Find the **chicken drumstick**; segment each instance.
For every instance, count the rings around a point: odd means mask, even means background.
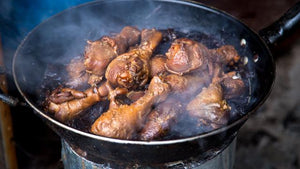
[[[162,33],[154,29],[144,29],[141,34],[141,44],[137,48],[133,49],[126,53],[120,55],[111,62],[108,66],[105,75],[106,79],[114,86],[124,87],[130,89],[134,89],[140,86],[144,86],[148,81],[148,79],[150,72],[149,60],[154,50],[162,39]]]
[[[94,123],[91,128],[91,132],[95,134],[104,136],[108,137],[124,139],[131,139],[134,135],[142,126],[153,105],[161,102],[165,100],[170,90],[169,85],[163,82],[158,76],[154,76],[151,81],[149,87],[144,96],[140,98],[135,102],[130,105],[121,105],[117,107],[110,109],[99,117]]]
[[[89,107],[102,100],[104,100],[111,95],[115,96],[121,94],[126,94],[128,90],[119,88],[113,90],[107,82],[103,82],[98,88],[92,87],[88,89],[83,92],[77,91],[73,89],[67,88],[59,88],[53,91],[51,95],[48,97],[47,104],[47,110],[51,113],[55,113],[55,117],[60,121],[65,121],[69,120],[73,118]],[[111,99],[113,98],[108,98]]]
[[[139,41],[140,36],[140,32],[139,30],[135,28],[130,26],[125,26],[120,33],[116,35],[111,37],[107,36],[102,37],[100,40],[92,41],[87,41],[88,44],[85,49],[85,56],[84,54],[85,59],[84,64],[86,68],[86,71],[91,74],[89,81],[89,84],[94,85],[98,83],[101,80],[107,66],[110,62],[112,60],[119,55],[125,52],[129,46],[131,46],[135,44]]]
[[[207,58],[208,60],[210,54],[208,48],[202,44],[187,38],[181,38],[174,41],[166,54],[167,58],[166,65],[165,65],[168,71],[172,73],[178,74],[182,74],[187,73],[193,70],[197,69],[201,67],[205,68],[207,64]]]

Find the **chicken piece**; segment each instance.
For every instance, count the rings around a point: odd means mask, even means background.
[[[98,84],[103,80],[103,76],[101,76],[94,74],[89,74],[88,83],[90,85],[93,87],[97,86],[97,84]]]
[[[246,90],[245,85],[243,81],[239,75],[235,72],[234,71],[232,72],[227,73],[222,77],[221,84],[224,90],[224,97],[225,99],[229,99],[237,97],[242,95],[245,91]]]
[[[141,44],[136,48],[115,58],[108,66],[105,75],[106,79],[114,86],[124,87],[130,89],[135,89],[139,87],[143,86],[147,83],[150,72],[149,60],[154,50],[160,42],[162,38],[162,33],[154,29],[144,29],[141,34]]]
[[[175,95],[183,102],[187,102],[188,101],[192,98],[198,93],[199,93],[201,89],[209,84],[210,84],[211,80],[210,76],[206,73],[203,72],[203,73],[196,76],[197,75],[186,75],[182,76],[174,74],[167,75],[164,79],[170,86]]]
[[[87,96],[85,92],[78,91],[70,88],[62,88],[62,86],[59,86],[58,88],[53,91],[49,97],[49,99],[50,101],[55,103],[58,104],[72,100],[77,99],[79,99],[83,98]]]
[[[158,76],[163,75],[166,73],[165,62],[166,64],[166,58],[162,55],[158,54],[160,55],[157,55],[152,58],[151,57],[150,64],[150,77]]]
[[[230,99],[243,95],[243,94],[246,90],[246,87],[240,75],[235,71],[230,72],[226,73],[223,70],[222,63],[218,62],[215,62],[213,68],[214,66],[213,77],[213,81],[216,83],[220,83],[222,87],[223,91],[223,95],[225,99]]]
[[[202,44],[192,40],[185,38],[179,38],[181,39],[176,39],[172,44],[167,53],[166,52],[167,60],[165,66],[169,72],[182,75],[183,74],[202,67],[202,68],[206,68],[207,66],[207,61],[209,57],[210,54],[208,48]]]
[[[183,112],[182,107],[184,107],[196,94],[200,92],[203,87],[210,83],[211,80],[207,73],[192,75],[186,75],[182,76],[175,74],[171,74],[163,77],[165,82],[169,84],[174,95],[166,101],[158,105],[158,107],[149,114],[147,122],[145,126],[140,135],[141,140],[151,140],[159,137],[165,134],[171,126],[176,120],[179,114]]]
[[[111,91],[110,90],[109,97],[110,102],[109,109],[120,107],[118,106],[123,105],[129,105],[136,101],[143,96],[144,96],[145,92],[146,91],[128,91],[128,89],[124,88],[117,88]]]
[[[67,81],[66,85],[72,88],[77,88],[82,86],[86,84],[87,84],[89,76],[88,75],[86,72],[86,70],[84,64],[84,59],[82,58],[75,58],[70,61],[70,62],[66,67],[66,69],[68,73],[68,83]]]
[[[133,102],[137,101],[138,99],[145,95],[145,91],[131,91],[127,94],[127,98],[128,98]]]
[[[89,80],[89,84],[94,85],[98,83],[102,80],[102,76],[105,74],[105,70],[107,66],[114,58],[123,53],[127,50],[128,47],[138,43],[140,36],[140,32],[139,30],[135,28],[130,26],[125,26],[120,33],[116,35],[111,37],[105,36],[98,40],[91,42],[93,41],[89,41],[86,43],[88,43],[85,49],[85,53],[84,55],[85,59],[84,63],[87,72],[92,74],[91,78]]]
[[[211,125],[212,128],[217,128],[227,123],[229,116],[230,107],[227,103],[223,98],[223,92],[222,88],[220,84],[216,82],[212,82],[207,88],[203,88],[201,92],[191,101],[189,103],[186,108],[191,116],[195,117],[199,119],[199,122],[201,122],[206,125]]]
[[[234,65],[234,64],[239,62],[240,58],[239,54],[238,53],[235,48],[231,45],[224,45],[219,48],[210,50],[210,51],[215,58],[213,58],[214,63],[215,62],[219,62],[225,65],[229,65],[230,66]]]
[[[94,87],[90,88],[83,92],[77,91],[73,89],[65,88],[61,88],[54,90],[47,100],[46,101],[47,106],[46,108],[50,113],[54,113],[55,114],[55,118],[63,122],[71,119],[78,115],[81,112],[89,107],[102,100],[106,99],[109,94],[109,86],[106,82],[101,85],[98,89]]]
[[[91,132],[95,134],[104,136],[109,137],[123,139],[132,139],[135,133],[142,127],[145,120],[150,111],[152,106],[161,102],[165,100],[170,90],[169,85],[163,82],[158,76],[154,76],[151,81],[149,87],[144,96],[143,96],[135,102],[130,105],[121,105],[118,107],[110,109],[99,117],[94,123],[91,128]]]
[[[116,108],[125,103],[127,101],[122,100],[118,100],[117,96],[124,95],[128,94],[128,90],[125,88],[120,88],[112,89],[110,85],[108,88],[109,91],[108,98],[110,100],[109,109]]]
[[[173,124],[176,123],[176,120],[179,115],[183,112],[183,106],[180,101],[176,100],[173,98],[169,98],[164,102],[160,103],[155,109],[151,111],[147,118],[146,123],[140,134],[140,139],[143,140],[151,140],[156,139],[165,135]]]

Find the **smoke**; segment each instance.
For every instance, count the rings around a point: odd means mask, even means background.
[[[255,91],[259,82],[255,81],[256,74],[255,70],[257,64],[251,59],[254,55],[253,50],[260,55],[265,55],[262,51],[262,47],[257,48],[249,44],[242,48],[240,46],[241,39],[245,38],[249,43],[254,41],[248,30],[243,27],[230,18],[224,17],[220,14],[196,8],[193,5],[189,6],[182,2],[152,1],[103,1],[92,3],[71,9],[53,17],[40,25],[29,35],[16,57],[16,74],[18,78],[18,82],[24,92],[28,95],[34,95],[39,89],[46,71],[50,67],[60,67],[68,63],[73,58],[83,54],[85,45],[87,40],[95,40],[104,35],[110,35],[111,33],[118,32],[125,26],[131,25],[136,26],[140,29],[147,28],[167,29],[171,28],[183,33],[200,32],[207,37],[213,37],[214,41],[210,44],[208,39],[201,40],[207,40],[208,46],[218,47],[221,45],[227,44],[235,46],[242,57],[249,57],[249,64],[246,66],[249,71],[254,73],[254,76],[250,77],[251,89],[250,93]],[[10,20],[16,31],[14,39],[18,39],[16,42],[20,43],[19,39],[25,38],[23,35],[43,20],[63,9],[70,6],[83,2],[85,0],[77,1],[73,1],[73,3],[60,3],[60,6],[52,1],[43,1],[44,5],[33,0],[27,3],[20,4],[18,10],[12,8],[10,3],[3,5],[6,7],[2,15],[6,22],[8,18],[15,18],[24,15],[24,18],[18,18],[16,21]],[[251,106],[257,104],[257,99],[251,99],[247,106],[251,109]],[[266,63],[261,63],[260,68]],[[189,133],[183,133],[185,137]],[[179,124],[178,130],[182,128]],[[48,10],[43,9],[48,6]],[[203,128],[203,132],[208,131]],[[5,43],[7,37],[4,37]],[[42,11],[49,11],[44,13]]]
[[[7,72],[7,77],[11,92],[13,92],[16,90],[12,81],[11,73],[12,69],[12,64],[13,56],[17,48],[28,33],[36,26],[51,16],[65,9],[84,2],[89,0],[62,0],[58,1],[54,0],[46,0],[42,1],[36,0],[4,0],[0,2],[1,9],[0,12],[0,38],[1,38],[5,64]]]

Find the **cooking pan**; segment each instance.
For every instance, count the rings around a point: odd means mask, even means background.
[[[28,104],[33,108],[35,113],[45,121],[56,133],[73,147],[80,149],[84,157],[95,162],[108,161],[122,163],[146,163],[157,164],[194,158],[204,154],[212,148],[218,147],[234,136],[238,130],[253,112],[265,101],[271,90],[275,76],[275,62],[268,48],[294,29],[300,19],[298,3],[273,25],[261,31],[260,36],[237,19],[223,12],[196,2],[186,1],[157,0],[153,1],[127,0],[115,0],[113,1],[99,1],[87,3],[64,11],[54,16],[42,23],[32,30],[19,46],[14,56],[13,63],[13,75],[15,83],[19,91]],[[126,25],[133,25],[139,28],[150,28],[165,29],[172,28],[184,32],[197,31],[213,37],[223,44],[233,45],[241,55],[248,58],[247,66],[249,70],[249,94],[248,102],[242,108],[239,117],[224,127],[208,132],[183,138],[159,141],[144,141],[124,140],[104,137],[81,131],[57,121],[44,111],[41,105],[40,93],[45,74],[50,65],[61,65],[67,63],[72,57],[82,54],[87,40],[94,40],[111,32],[118,32]]]

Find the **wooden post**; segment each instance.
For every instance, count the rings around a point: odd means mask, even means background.
[[[15,147],[13,139],[13,135],[12,122],[10,110],[9,106],[1,101],[0,102],[0,168],[7,169],[18,169]],[[7,83],[5,74],[0,74],[0,88],[3,92],[3,93],[7,94],[8,90],[7,89]],[[0,38],[0,66],[4,68],[3,55],[1,41],[1,36]]]

